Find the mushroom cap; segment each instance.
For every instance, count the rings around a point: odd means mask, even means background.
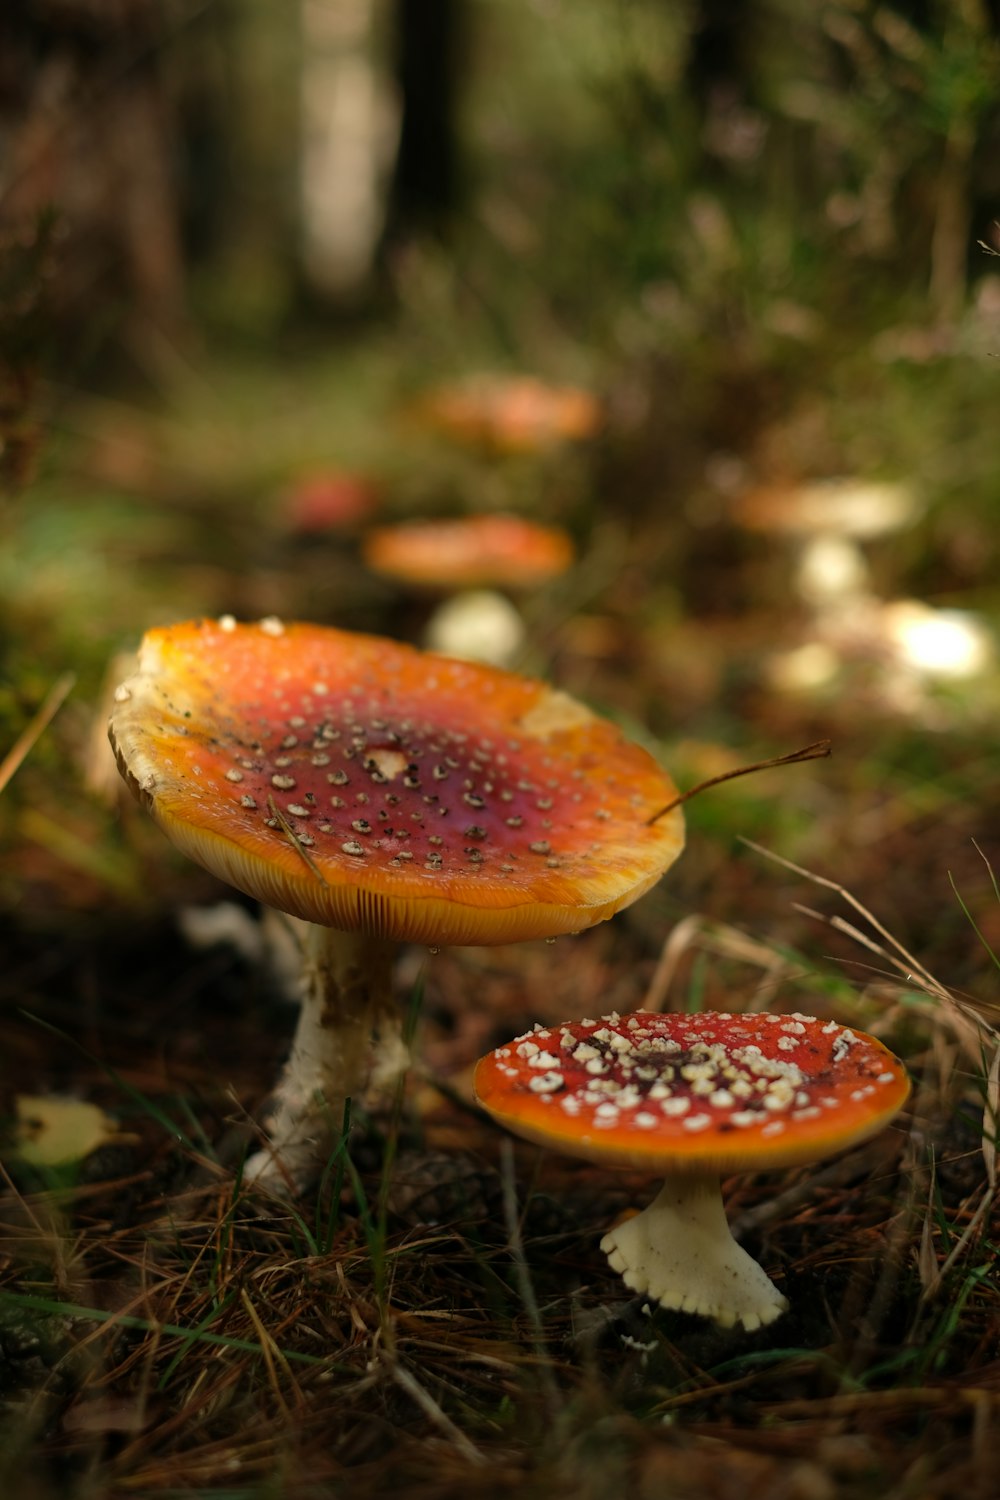
[[[417,415],[433,427],[459,441],[511,453],[533,453],[566,441],[582,440],[592,435],[601,424],[601,406],[593,394],[579,387],[551,385],[533,376],[508,376],[484,374],[456,384],[447,384],[426,393],[417,404]]]
[[[375,528],[366,536],[362,553],[369,569],[413,585],[429,588],[465,588],[503,586],[511,588],[531,588],[564,572],[573,563],[574,551],[570,536],[560,528],[541,525],[507,513],[462,518],[432,520]]]
[[[378,507],[379,497],[376,485],[366,476],[346,470],[329,469],[303,474],[291,483],[282,498],[281,504],[288,530],[300,535],[310,535],[349,529],[368,519]]]
[[[676,794],[671,780],[647,752],[563,692],[496,668],[437,656],[385,639],[306,624],[238,624],[227,616],[152,629],[141,643],[137,672],[119,687],[108,731],[124,778],[176,845],[214,873],[266,904],[316,923],[383,937],[437,944],[495,944],[586,929],[633,902],[654,884],[682,849],[684,825],[679,810],[649,822]]]
[[[734,513],[737,523],[752,531],[803,537],[832,533],[862,541],[899,532],[918,518],[922,504],[913,487],[901,481],[876,481],[844,476],[835,476],[798,484],[773,484],[745,491],[735,502]]]
[[[726,1173],[819,1160],[876,1133],[902,1107],[911,1084],[900,1062],[874,1037],[800,1014],[638,1013],[536,1029],[480,1059],[474,1081],[478,1101],[506,1127],[540,1144],[598,1163],[671,1175]]]

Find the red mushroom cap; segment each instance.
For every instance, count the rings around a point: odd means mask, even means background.
[[[481,375],[459,384],[445,385],[426,394],[418,404],[418,413],[427,423],[459,441],[511,453],[533,453],[566,441],[579,441],[592,435],[601,424],[601,408],[596,398],[586,390],[575,387],[550,385],[533,376]]]
[[[565,571],[573,562],[573,544],[568,534],[557,527],[543,526],[506,513],[458,519],[423,521],[373,529],[364,540],[364,560],[372,570],[416,585],[431,588],[465,588],[499,586],[514,588],[531,588]]]
[[[536,1029],[480,1059],[474,1077],[479,1102],[507,1127],[539,1144],[612,1166],[669,1173],[717,1174],[817,1160],[852,1145],[881,1129],[906,1101],[910,1086],[903,1065],[874,1037],[808,1016],[769,1014],[658,1014],[641,1012]]]
[[[680,810],[648,823],[675,794],[671,780],[647,752],[567,695],[509,672],[425,653],[392,641],[323,627],[266,620],[250,626],[227,619],[188,622],[148,632],[140,649],[138,671],[118,689],[109,731],[123,775],[176,845],[213,872],[271,906],[327,926],[431,944],[492,944],[582,930],[604,919],[644,894],[675,859],[684,842]]]
[[[378,507],[378,490],[368,477],[348,471],[328,470],[302,475],[288,489],[283,498],[282,506],[287,525],[292,532],[305,535],[349,529],[368,519]]]

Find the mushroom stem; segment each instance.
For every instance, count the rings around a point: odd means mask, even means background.
[[[246,1160],[243,1180],[280,1194],[301,1191],[317,1173],[340,1126],[346,1098],[357,1094],[367,1081],[374,1036],[378,1033],[376,1071],[398,1077],[405,1067],[399,1021],[393,1009],[391,997],[391,967],[396,944],[385,939],[304,922],[304,967],[301,1011],[291,1050],[276,1090],[266,1146]]]
[[[733,1240],[726,1217],[717,1175],[684,1175],[669,1176],[657,1196],[647,1208],[610,1231],[600,1243],[613,1269],[622,1274],[627,1286],[639,1293],[645,1293],[665,1307],[706,1316],[725,1328],[740,1323],[750,1331],[773,1321],[789,1306],[786,1298],[779,1293],[759,1265]]]

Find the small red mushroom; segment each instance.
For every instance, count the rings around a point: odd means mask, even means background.
[[[369,519],[378,508],[378,492],[374,483],[363,475],[331,469],[303,475],[289,487],[282,500],[282,507],[287,525],[293,533],[305,536],[352,529]]]
[[[813,1161],[847,1148],[882,1129],[904,1104],[910,1088],[903,1066],[875,1037],[800,1014],[657,1014],[640,1012],[535,1029],[481,1059],[475,1073],[477,1099],[501,1124],[535,1142],[603,1165],[662,1173],[664,1188],[645,1210],[612,1229],[600,1243],[628,1286],[666,1307],[703,1315],[723,1326],[761,1327],[777,1318],[789,1305],[761,1268],[731,1237],[719,1189],[721,1175]]]
[[[117,690],[109,728],[120,771],[176,846],[240,890],[311,925],[302,1017],[278,1095],[270,1151],[248,1164],[248,1174],[277,1186],[284,1177],[300,1186],[323,1156],[329,1129],[364,1076],[373,1026],[389,1025],[390,961],[397,942],[491,945],[576,932],[604,920],[648,891],[681,851],[684,827],[679,810],[649,822],[676,795],[670,779],[649,754],[575,700],[544,684],[505,671],[425,653],[390,640],[272,619],[245,626],[226,616],[150,630],[141,644],[137,670]]]

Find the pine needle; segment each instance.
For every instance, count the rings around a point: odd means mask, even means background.
[[[76,675],[68,672],[58,679],[50,690],[42,704],[0,763],[0,793],[5,788],[53,719],[76,682]]]
[[[713,776],[685,792],[678,795],[646,821],[646,826],[651,826],[675,808],[713,786],[756,772],[821,758],[828,758],[831,753],[831,741],[827,739],[815,742],[799,750],[758,762]]]
[[[267,798],[267,805],[270,815],[277,822],[309,869],[321,884],[328,884],[316,863],[308,853],[301,840],[278,807],[272,795]]]

